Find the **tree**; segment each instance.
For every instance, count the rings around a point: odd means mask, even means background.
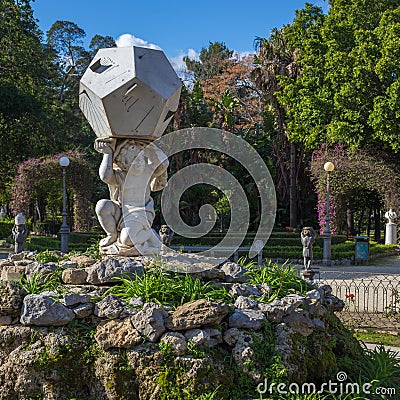
[[[229,50],[226,45],[222,42],[209,42],[209,46],[206,48],[202,48],[199,57],[199,61],[191,59],[185,55],[184,60],[189,71],[193,73],[196,81],[200,81],[211,77],[220,74],[222,71],[223,61],[228,59],[232,57],[233,51]]]
[[[295,81],[287,81],[283,83],[283,91],[280,99],[288,108],[290,140],[302,141],[309,149],[315,148],[324,141],[328,143],[345,143],[352,148],[373,147],[380,143],[396,151],[400,149],[398,138],[399,116],[396,112],[399,104],[399,88],[398,77],[400,72],[398,63],[400,32],[400,10],[398,0],[354,0],[350,2],[346,0],[331,0],[329,14],[316,25],[312,36],[305,37],[300,47],[298,62],[302,71],[301,77]]]
[[[285,35],[285,28],[281,28],[280,30],[274,29],[269,39],[261,38],[256,38],[256,50],[255,63],[256,67],[253,72],[253,77],[255,82],[265,95],[266,101],[270,106],[273,112],[275,119],[277,137],[273,147],[275,156],[279,167],[278,184],[278,189],[282,198],[286,197],[287,190],[289,193],[289,206],[290,214],[289,225],[293,227],[297,227],[297,181],[296,158],[296,147],[294,143],[288,141],[288,134],[285,122],[285,108],[278,100],[277,93],[282,89],[279,80],[279,76],[287,76],[293,79],[297,78],[299,74],[299,69],[296,63],[296,49],[288,45]],[[287,165],[289,164],[289,174],[287,174]]]
[[[96,34],[91,40],[89,46],[90,50],[91,58],[93,58],[98,50],[102,48],[107,48],[116,47],[115,39],[113,37],[109,36],[104,36],[98,35]]]
[[[9,200],[9,188],[19,162],[29,157],[41,154],[45,151],[51,151],[59,147],[59,137],[45,134],[53,131],[55,119],[50,104],[54,94],[52,85],[57,75],[52,60],[54,53],[41,44],[42,34],[36,24],[29,1],[22,1],[2,0],[0,11],[0,152],[0,190],[3,204]]]

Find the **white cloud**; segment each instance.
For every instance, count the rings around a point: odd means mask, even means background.
[[[181,50],[177,56],[173,57],[169,57],[169,61],[179,77],[181,78],[187,87],[191,87],[193,84],[193,77],[192,73],[188,71],[184,58],[186,56],[193,60],[199,61],[199,54],[195,50],[190,48],[186,53]]]
[[[150,48],[150,49],[163,50],[158,45],[150,43],[147,41],[131,34],[122,34],[122,35],[118,37],[116,41],[117,47],[123,47],[134,46]]]

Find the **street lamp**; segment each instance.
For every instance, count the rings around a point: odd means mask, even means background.
[[[61,253],[68,253],[68,242],[69,228],[67,224],[66,198],[66,168],[69,166],[70,162],[69,158],[64,156],[59,159],[59,163],[62,168],[63,182],[63,201],[62,220],[62,224],[60,229],[61,245]]]
[[[329,177],[330,179],[330,174],[334,169],[334,164],[331,162],[326,162],[324,165],[324,169],[327,174],[327,188],[326,203],[325,224],[325,228],[323,234],[323,265],[327,266],[331,266],[331,233],[329,224],[330,222],[330,217],[329,213],[330,205],[330,184]]]

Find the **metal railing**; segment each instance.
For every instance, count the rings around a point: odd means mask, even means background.
[[[333,294],[345,302],[345,309],[337,315],[347,324],[357,328],[370,328],[386,330],[400,330],[400,274],[393,274],[387,275],[375,273],[338,271],[319,271],[315,277],[315,281],[319,287],[324,284],[329,284],[332,288]]]

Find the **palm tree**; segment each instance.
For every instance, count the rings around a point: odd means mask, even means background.
[[[280,29],[274,29],[269,39],[258,37],[255,42],[256,54],[254,61],[255,67],[252,74],[255,83],[265,96],[265,100],[270,106],[275,118],[276,131],[277,137],[273,145],[273,149],[274,155],[277,161],[277,168],[276,187],[279,197],[286,198],[289,191],[290,227],[297,227],[297,191],[296,148],[295,144],[289,141],[285,123],[285,109],[280,103],[276,94],[282,89],[280,82],[281,77],[297,78],[300,74],[300,70],[296,62],[297,51],[289,48],[285,39],[284,27]]]

